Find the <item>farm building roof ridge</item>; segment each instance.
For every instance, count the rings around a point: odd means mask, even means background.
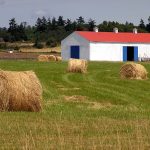
[[[120,43],[150,43],[150,33],[136,33],[138,34],[133,33],[121,32],[117,33],[111,32],[98,32],[82,31],[76,31],[76,33],[80,35],[82,37],[89,41],[94,42],[103,42]]]

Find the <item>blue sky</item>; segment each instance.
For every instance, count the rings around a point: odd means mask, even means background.
[[[7,26],[8,26],[9,20],[14,17],[15,17],[18,23],[22,22],[23,21],[27,21],[28,24],[34,24],[38,16],[39,17],[45,16],[48,17],[53,17],[53,16],[57,17],[60,15],[64,16],[64,19],[68,18],[73,19],[71,20],[78,18],[79,16],[83,16],[87,21],[89,18],[95,19],[97,23],[100,23],[105,20],[123,22],[123,23],[127,21],[132,22],[136,24],[139,24],[141,18],[143,18],[146,24],[147,20],[150,15],[150,0],[90,0],[37,0],[0,0],[0,27]]]

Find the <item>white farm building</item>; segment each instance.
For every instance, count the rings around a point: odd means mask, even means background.
[[[67,60],[71,58],[82,59],[93,61],[137,61],[143,59],[150,59],[150,34],[148,33],[137,33],[136,29],[133,30],[133,33],[119,33],[117,29],[115,29],[114,32],[99,32],[96,30],[95,32],[79,31],[75,31],[61,42],[61,48],[62,52],[61,53],[63,60]]]

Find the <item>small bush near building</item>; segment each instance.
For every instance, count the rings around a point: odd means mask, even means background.
[[[5,49],[3,50],[7,49],[7,44],[5,43],[0,43],[0,49]]]
[[[51,47],[56,47],[57,46],[57,42],[55,38],[51,38],[47,40],[49,41],[46,42],[46,46]]]
[[[19,51],[20,47],[18,46],[16,46],[15,45],[14,50]]]
[[[39,49],[45,48],[43,47],[45,46],[41,43],[39,43],[33,46]]]
[[[38,40],[36,40],[34,46],[33,47],[40,49],[44,48],[44,44],[43,44]]]

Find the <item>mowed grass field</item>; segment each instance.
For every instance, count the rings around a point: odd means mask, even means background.
[[[43,87],[43,111],[39,113],[23,112],[0,112],[0,149],[19,149],[28,150],[33,149],[40,150],[59,149],[63,150],[80,149],[117,150],[150,150],[150,79],[145,80],[121,80],[119,77],[119,72],[120,68],[123,63],[93,62],[89,63],[88,73],[83,75],[81,74],[66,73],[67,62],[62,62],[41,63],[34,61],[0,61],[0,68],[6,70],[18,71],[31,70],[35,71],[41,82]],[[143,63],[143,64],[150,73],[150,63]]]

